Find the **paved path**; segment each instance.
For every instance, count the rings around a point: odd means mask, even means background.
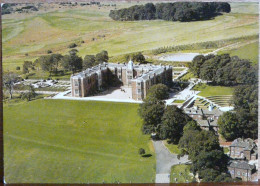
[[[153,141],[154,146],[156,155],[156,183],[169,183],[170,181],[170,177],[171,167],[174,165],[182,164],[188,162],[188,156],[185,156],[179,159],[178,159],[176,154],[172,154],[165,146],[162,141]]]

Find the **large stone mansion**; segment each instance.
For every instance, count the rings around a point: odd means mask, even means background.
[[[71,95],[74,97],[84,97],[92,95],[97,91],[101,90],[108,85],[110,80],[118,80],[123,86],[132,87],[132,99],[137,100],[143,100],[146,96],[149,89],[152,85],[160,83],[167,84],[165,85],[172,83],[172,66],[166,66],[146,64],[142,64],[136,65],[130,60],[128,64],[104,63],[85,70],[77,74],[71,76],[71,81],[72,91]]]

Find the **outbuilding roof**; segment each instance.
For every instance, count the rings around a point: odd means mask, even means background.
[[[253,170],[255,167],[255,165],[251,165],[249,164],[245,161],[230,161],[229,165],[228,166],[232,168],[235,168],[247,170]]]

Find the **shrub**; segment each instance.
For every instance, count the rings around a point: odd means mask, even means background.
[[[75,43],[73,43],[69,45],[68,48],[73,48],[77,47],[77,44]]]
[[[20,67],[18,66],[17,65],[16,70],[20,70]]]
[[[47,52],[48,54],[52,53],[52,50],[48,50]]]
[[[145,154],[145,150],[142,148],[140,148],[138,152],[140,155],[144,155]]]

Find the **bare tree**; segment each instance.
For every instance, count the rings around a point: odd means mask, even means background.
[[[8,73],[4,73],[3,76],[3,85],[8,91],[10,95],[10,99],[14,98],[13,97],[13,92],[14,84],[18,79],[18,75],[16,73],[10,72],[6,72]]]

